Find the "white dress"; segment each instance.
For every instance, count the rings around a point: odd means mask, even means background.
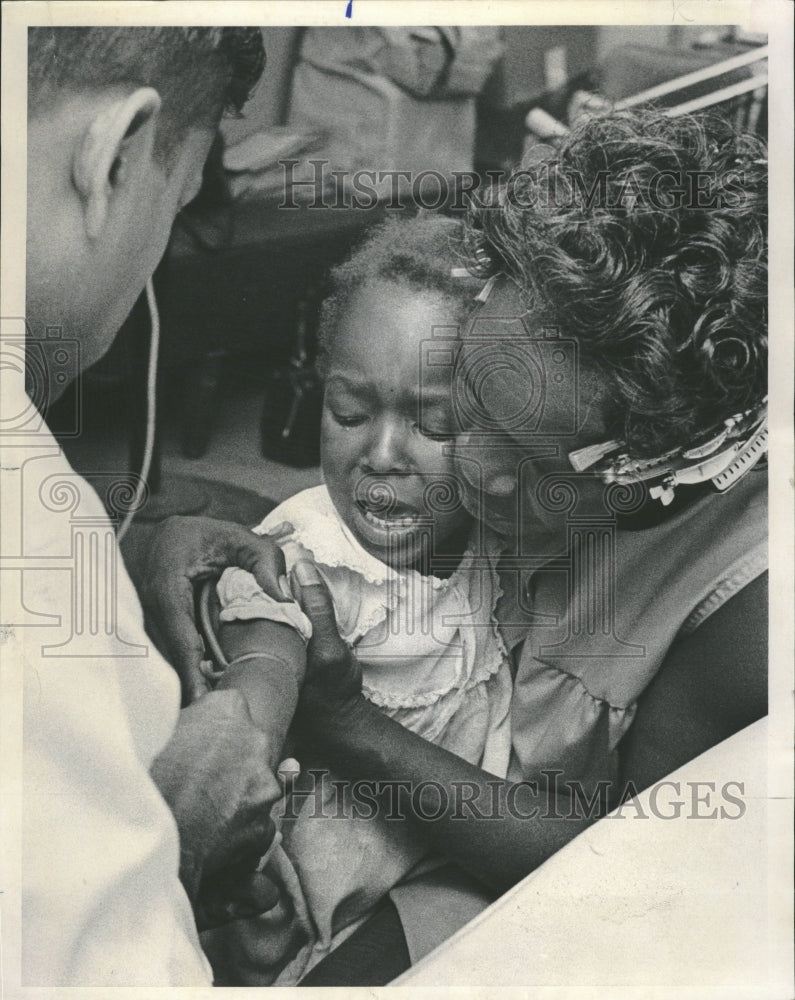
[[[395,571],[365,551],[336,513],[325,485],[302,492],[276,508],[255,531],[273,537],[284,551],[288,570],[301,558],[312,558],[329,588],[342,637],[353,647],[362,667],[364,696],[403,726],[498,776],[507,774],[511,745],[510,722],[511,676],[508,657],[492,613],[501,594],[496,573],[499,545],[495,535],[477,525],[459,567],[447,579],[421,575],[415,570]],[[276,851],[272,859],[290,893],[301,932],[295,932],[285,950],[300,948],[286,968],[278,969],[290,955],[276,954],[289,935],[277,932],[273,920],[240,922],[231,932],[215,936],[214,957],[235,965],[235,975],[251,983],[293,983],[327,953],[339,932],[351,929],[391,887],[415,867],[427,852],[421,839],[406,824],[353,817],[352,789],[332,785],[333,776],[313,777],[305,772],[298,783],[299,805],[288,808],[282,826],[284,852]],[[225,571],[218,585],[222,621],[261,618],[290,622],[308,639],[312,628],[298,607],[280,604],[265,596],[251,575],[237,568]]]

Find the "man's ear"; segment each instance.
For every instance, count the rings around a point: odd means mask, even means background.
[[[106,106],[92,118],[75,151],[72,170],[72,178],[85,206],[85,225],[89,239],[96,239],[106,222],[110,197],[116,184],[125,176],[125,148],[131,138],[144,129],[150,129],[153,135],[161,102],[159,94],[153,88],[138,88],[132,93]]]

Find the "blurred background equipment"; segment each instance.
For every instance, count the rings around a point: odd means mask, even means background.
[[[366,27],[330,28],[312,27],[305,30],[293,79],[288,120],[293,124],[327,130],[330,135],[322,153],[337,170],[410,171],[400,190],[417,194],[411,180],[430,170],[445,176],[473,169],[476,122],[476,99],[504,52],[498,27]],[[375,182],[385,198],[391,193],[391,181]]]
[[[755,41],[738,41],[730,31],[726,36],[699,42],[682,50],[630,43],[621,44],[611,49],[592,71],[576,81],[576,88],[569,83],[552,95],[546,95],[525,117],[526,136],[522,155],[529,155],[535,142],[552,142],[582,115],[610,110],[623,110],[646,105],[659,108],[671,116],[709,111],[717,112],[730,120],[738,131],[752,131],[766,138],[767,131],[768,47]]]

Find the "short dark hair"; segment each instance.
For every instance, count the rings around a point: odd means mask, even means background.
[[[156,141],[156,153],[166,159],[191,127],[215,129],[224,111],[240,112],[262,72],[266,57],[260,28],[228,27],[87,27],[31,27],[28,31],[28,114],[34,118],[65,95],[116,87],[133,89],[145,85],[156,89],[162,98],[161,122]]]
[[[375,226],[347,260],[331,271],[331,293],[321,309],[319,371],[323,374],[335,331],[344,312],[347,303],[355,291],[371,281],[382,280],[404,286],[408,291],[436,293],[446,298],[451,307],[451,319],[462,324],[474,306],[474,298],[483,286],[483,281],[467,271],[462,221],[429,212],[414,217],[389,219]]]
[[[551,155],[520,170],[489,203],[475,204],[469,224],[471,261],[485,274],[505,271],[520,281],[530,309],[578,340],[584,359],[607,376],[612,398],[611,436],[622,438],[639,458],[685,445],[694,435],[732,414],[758,404],[767,392],[767,154],[763,141],[714,116],[671,117],[650,110],[607,114],[579,122]],[[670,199],[672,176],[702,185],[703,193]],[[652,196],[655,178],[669,179]]]

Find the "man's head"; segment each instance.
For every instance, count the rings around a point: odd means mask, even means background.
[[[198,192],[205,159],[223,111],[239,111],[264,68],[262,33],[254,28],[96,28],[33,28],[29,31],[27,315],[33,330],[55,324],[81,341],[83,365],[91,364],[104,353],[163,254],[176,212]]]

